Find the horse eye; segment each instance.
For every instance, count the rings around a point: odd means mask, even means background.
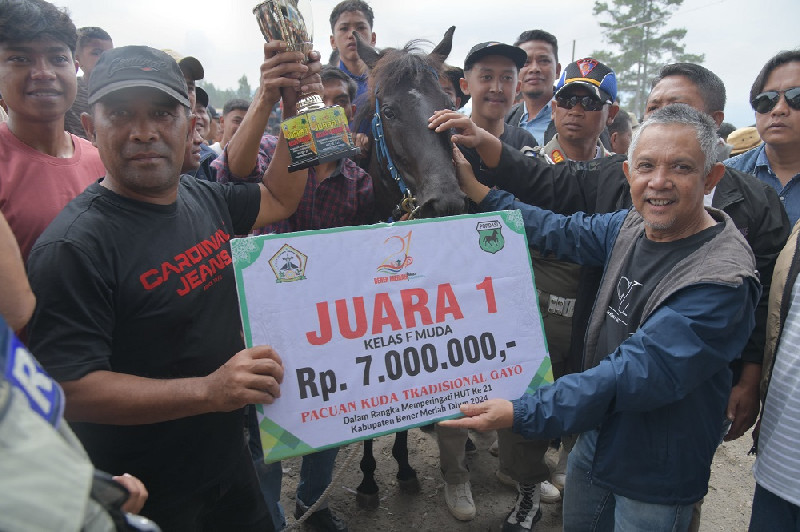
[[[389,106],[385,106],[383,109],[383,113],[386,118],[388,119],[392,119],[396,116],[394,112]]]

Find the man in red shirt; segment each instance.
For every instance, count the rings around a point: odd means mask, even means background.
[[[106,173],[96,149],[87,141],[65,132],[64,117],[75,99],[77,83],[74,54],[77,40],[76,28],[66,13],[44,0],[0,0],[0,10],[4,15],[0,27],[0,92],[7,107],[9,118],[0,128],[0,208],[18,242],[25,262],[36,239],[68,202]]]

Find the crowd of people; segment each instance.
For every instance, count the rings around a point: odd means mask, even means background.
[[[287,523],[281,503],[281,463],[265,464],[254,404],[271,404],[280,394],[284,364],[271,346],[244,347],[229,242],[233,236],[362,225],[380,221],[372,178],[363,166],[372,143],[356,112],[367,99],[371,75],[355,40],[376,46],[373,11],[364,0],[343,0],[329,15],[334,61],[323,67],[318,53],[292,51],[281,41],[266,42],[255,96],[222,102],[220,115],[200,85],[205,67],[198,58],[143,45],[115,47],[109,32],[97,27],[76,28],[65,10],[44,0],[0,0],[0,297],[2,364],[0,395],[0,529],[17,530],[57,528],[103,530],[123,527],[117,512],[140,513],[164,530],[283,530]],[[615,71],[593,57],[560,65],[556,37],[542,29],[523,31],[514,43],[484,42],[471,47],[463,66],[443,66],[438,82],[453,104],[430,117],[430,129],[451,134],[459,184],[475,212],[520,209],[529,243],[542,319],[555,382],[512,401],[496,399],[462,407],[463,418],[436,423],[444,503],[456,521],[471,521],[476,515],[467,456],[476,449],[467,429],[496,430],[497,479],[518,491],[502,523],[503,531],[532,531],[542,516],[541,505],[562,501],[564,530],[698,530],[714,452],[722,441],[740,438],[752,428],[758,455],[750,530],[797,530],[800,526],[800,388],[800,257],[797,252],[800,198],[800,50],[779,52],[762,67],[749,92],[756,125],[738,129],[725,122],[726,87],[715,73],[696,63],[668,63],[654,77],[643,117],[621,108]],[[343,109],[362,155],[289,173],[291,155],[274,115],[294,116],[298,99],[310,92]],[[332,478],[338,448],[303,456],[293,515],[317,531],[347,531],[347,523],[321,499]],[[558,463],[548,468],[544,452],[558,444]]]

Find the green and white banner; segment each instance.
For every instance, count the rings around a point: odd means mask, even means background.
[[[497,397],[511,399],[552,380],[525,235],[519,210],[493,213],[234,239],[231,244],[246,345],[272,345],[283,359],[285,374],[280,397],[271,405],[257,406],[265,458],[269,462],[458,416],[458,405]]]

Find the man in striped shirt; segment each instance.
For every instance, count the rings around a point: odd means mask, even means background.
[[[756,483],[750,526],[751,531],[797,530],[800,526],[800,448],[797,444],[797,435],[800,430],[800,394],[798,390],[798,376],[800,372],[800,284],[798,276],[800,269],[800,257],[796,253],[800,222],[795,226],[786,246],[777,259],[769,299],[766,346],[763,365],[761,390],[766,396],[760,427],[760,434],[753,436],[757,440],[758,458],[753,469]]]

